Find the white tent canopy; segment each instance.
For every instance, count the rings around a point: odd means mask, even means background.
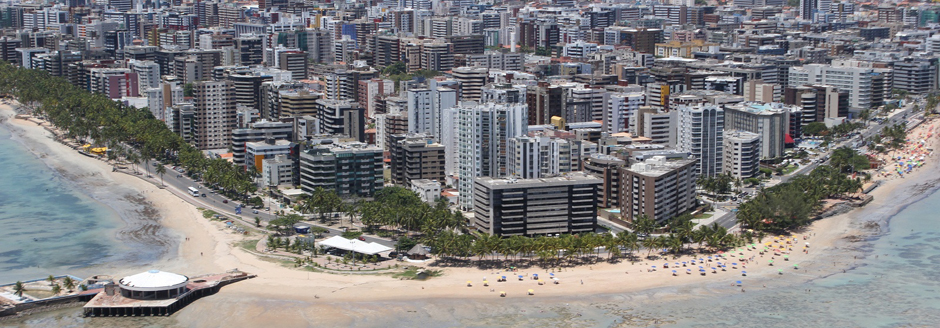
[[[322,246],[331,247],[363,254],[373,255],[384,252],[391,251],[392,248],[373,242],[369,243],[355,239],[350,240],[339,236],[333,236],[318,243]]]

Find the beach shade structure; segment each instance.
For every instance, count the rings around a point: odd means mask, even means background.
[[[769,265],[772,266],[773,266],[773,260],[769,260]]]
[[[686,273],[689,274],[693,273],[692,272],[692,270],[691,269],[687,269]]]
[[[544,284],[543,280],[539,279],[537,283],[539,284],[537,285],[542,285]]]
[[[507,277],[505,276],[501,276],[501,281],[503,282],[507,281]]]
[[[483,283],[484,286],[488,286],[488,281],[484,280]]]
[[[538,280],[538,274],[533,274],[533,278],[534,280]]]
[[[805,243],[805,247],[808,248],[810,247],[810,243],[806,242],[808,243]]]
[[[554,273],[549,273],[550,276],[553,277],[555,276]]]
[[[738,265],[738,263],[733,263],[731,264],[733,269],[736,269]]]
[[[663,266],[663,268],[668,268],[669,264],[668,263],[664,263]]]
[[[553,277],[552,279],[554,284],[559,284],[560,282],[561,281],[557,278]]]
[[[747,276],[747,275],[746,271],[742,271],[742,276]]]
[[[712,261],[712,256],[708,256],[707,259],[708,257],[708,261]]]
[[[500,291],[500,297],[506,297],[506,295],[507,295],[505,291]]]
[[[789,261],[789,259],[788,255],[784,255],[784,259],[785,261]]]
[[[781,269],[779,269],[778,272],[779,275],[782,275],[783,274],[783,270]]]
[[[672,275],[675,276],[677,275],[677,271],[676,270],[672,270]]]
[[[656,266],[651,266],[653,271],[657,270],[656,269]]]
[[[700,270],[705,268],[702,266],[698,266],[698,267]]]
[[[700,274],[704,276],[705,274],[706,276],[706,271],[704,269],[700,269]]]
[[[717,273],[717,269],[714,267],[711,268],[711,269],[713,273]]]
[[[528,291],[528,295],[534,295],[534,291],[533,289],[529,289]]]
[[[736,281],[736,285],[739,286],[743,285],[742,284],[742,281]]]
[[[467,281],[467,287],[472,287],[472,283],[471,281]]]
[[[798,265],[794,264],[794,269],[797,270],[798,270]]]
[[[518,280],[521,281],[525,278],[523,278],[524,276],[522,275],[518,275]]]
[[[682,266],[685,267],[686,267],[687,263],[688,262],[682,262]]]
[[[727,271],[726,268],[726,266],[724,265],[722,265],[721,268],[722,271]]]

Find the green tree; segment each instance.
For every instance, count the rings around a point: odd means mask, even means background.
[[[50,275],[45,279],[49,282],[50,286],[55,285],[55,281],[56,281],[55,277],[52,275]]]
[[[818,122],[813,122],[808,124],[804,127],[802,131],[804,135],[819,136],[824,135],[828,130],[824,123]]]
[[[25,286],[21,281],[17,281],[14,285],[13,288],[14,294],[20,297],[23,297],[23,295],[27,290]]]
[[[184,97],[194,97],[194,84],[192,83],[185,83],[183,87]]]
[[[165,186],[164,181],[164,176],[166,172],[166,167],[163,165],[161,164],[156,166],[155,172],[160,175],[161,179],[161,185],[164,186]]]
[[[51,292],[52,290],[53,295],[57,295],[61,293],[62,289],[60,285],[58,284],[54,284],[53,283]]]
[[[64,287],[70,292],[74,289],[75,285],[75,281],[69,276],[65,276],[65,277],[62,282]]]

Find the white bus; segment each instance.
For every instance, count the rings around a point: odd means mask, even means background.
[[[188,190],[190,194],[194,197],[199,197],[200,195],[200,194],[199,190],[193,187],[188,187]]]

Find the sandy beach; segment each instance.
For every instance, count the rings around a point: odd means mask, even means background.
[[[873,191],[874,200],[866,207],[815,222],[798,234],[788,261],[775,256],[773,266],[768,265],[771,255],[759,256],[757,248],[734,256],[755,259],[735,270],[726,260],[727,271],[711,272],[712,261],[705,276],[698,275],[697,265],[677,268],[678,276],[671,275],[673,268],[663,269],[662,263],[690,262],[693,258],[686,257],[611,264],[604,261],[554,272],[561,282],[554,285],[547,279],[552,270],[533,267],[510,273],[494,270],[426,266],[443,272],[443,276],[423,281],[402,281],[387,275],[344,275],[301,271],[251,254],[235,245],[244,238],[219,223],[204,219],[198,210],[169,191],[158,187],[159,179],[149,179],[113,172],[106,162],[80,155],[74,150],[51,139],[51,133],[33,122],[13,118],[12,107],[0,105],[0,117],[15,130],[15,135],[37,155],[62,174],[93,188],[128,188],[126,202],[133,204],[121,214],[127,225],[116,237],[166,249],[159,261],[149,266],[101,268],[113,270],[101,273],[120,276],[154,268],[190,275],[224,271],[235,268],[258,275],[258,278],[225,287],[218,294],[196,302],[173,316],[172,320],[188,326],[258,326],[277,320],[279,326],[333,325],[382,326],[389,323],[382,318],[392,313],[414,313],[414,319],[441,320],[459,319],[494,311],[517,311],[521,303],[535,302],[547,309],[568,302],[593,302],[593,297],[628,298],[634,301],[663,300],[710,294],[739,293],[741,288],[728,285],[746,277],[752,289],[757,284],[772,288],[784,288],[806,281],[851,270],[856,259],[865,255],[853,243],[878,233],[876,229],[861,224],[874,219],[883,227],[890,216],[917,198],[918,192],[938,185],[937,154],[930,155],[923,166],[902,178],[890,179]],[[575,326],[580,313],[564,313],[559,309],[546,319],[569,320]],[[533,272],[544,278],[545,286],[527,278]],[[936,150],[937,138],[933,136],[925,144]],[[932,129],[934,121],[929,121],[917,129]],[[802,253],[804,241],[812,244],[807,253]],[[508,282],[495,282],[502,275],[508,276]],[[506,291],[509,297],[499,298],[499,291]],[[518,281],[515,275],[526,275],[526,280]],[[926,135],[925,131],[915,131],[910,135]],[[522,327],[536,322],[520,321]],[[484,276],[489,282],[489,287],[483,287]],[[525,295],[529,289],[535,290],[533,296]],[[684,273],[689,268],[695,269],[692,275]],[[473,281],[473,287],[466,287],[466,281]],[[656,272],[647,272],[656,265]]]

